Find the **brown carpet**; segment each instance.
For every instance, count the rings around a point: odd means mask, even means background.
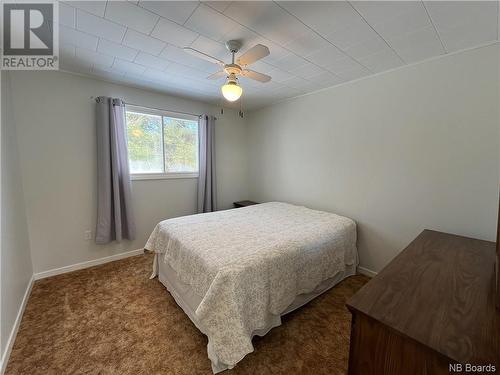
[[[149,280],[152,261],[152,255],[142,255],[38,281],[34,285],[7,368],[7,374],[212,374],[206,350],[207,340],[196,328],[157,279]],[[232,370],[224,374],[346,374],[350,328],[350,315],[344,303],[369,279],[363,276],[353,276],[298,310],[284,317],[282,326],[275,328],[264,337],[254,337],[255,351],[247,356]]]

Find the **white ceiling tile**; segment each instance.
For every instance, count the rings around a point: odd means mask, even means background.
[[[64,3],[60,2],[59,5],[59,24],[69,27],[74,28],[76,27],[76,12],[75,8],[68,5]]]
[[[205,79],[208,75],[206,72],[202,71],[189,67],[176,63],[172,63],[166,68],[165,72],[172,75],[179,75],[192,78]]]
[[[291,73],[295,75],[305,79],[309,79],[311,77],[316,76],[325,72],[327,72],[322,68],[310,63],[307,64],[292,70]]]
[[[330,43],[316,33],[308,29],[305,33],[298,37],[294,38],[283,46],[296,54],[303,56],[309,54],[313,53],[315,51],[327,48],[331,46],[331,43]]]
[[[279,68],[290,72],[291,71],[301,67],[305,65],[309,64],[309,62],[303,58],[292,54],[290,54],[282,59],[278,60],[275,65]]]
[[[480,24],[474,26],[468,25],[461,26],[445,30],[440,32],[441,38],[448,52],[451,52],[476,46],[497,40],[496,36],[497,34],[496,30],[488,24],[478,25]]]
[[[201,4],[190,17],[185,24],[185,26],[207,37],[218,40],[239,26],[238,24],[226,16],[203,4]]]
[[[238,22],[243,25],[251,27],[257,23],[259,19],[263,17],[268,13],[270,9],[274,8],[273,5],[267,2],[249,1],[236,1],[231,3],[229,7],[224,11],[224,14],[230,17]]]
[[[310,85],[312,83],[311,82],[302,78],[294,76],[294,77],[291,78],[282,82],[285,86],[291,87],[297,89],[302,89],[305,87]]]
[[[167,68],[170,64],[171,63],[163,59],[143,52],[140,52],[137,56],[134,62],[147,67],[152,68],[159,70],[163,70]]]
[[[428,58],[435,57],[444,54],[443,47],[439,44],[431,43],[429,44],[424,44],[411,46],[407,48],[398,50],[398,54],[403,58],[406,63],[411,63],[424,60]]]
[[[99,53],[95,51],[81,48],[76,48],[76,58],[90,64],[98,64],[104,66],[110,66],[113,64],[114,58],[110,56]]]
[[[159,16],[145,9],[139,7],[127,1],[108,1],[108,3],[105,14],[105,18],[115,22],[129,27],[137,31],[147,34],[149,34],[159,19]]]
[[[138,50],[124,46],[124,45],[108,41],[104,39],[100,39],[98,46],[97,51],[101,53],[117,57],[125,60],[132,61],[134,60],[138,53]]]
[[[103,17],[104,15],[105,10],[106,6],[106,1],[66,1],[67,4],[85,11],[86,12],[93,14],[100,17]]]
[[[255,88],[260,91],[272,91],[288,87],[283,84],[272,80],[264,83],[253,80],[251,81],[256,84],[251,88]]]
[[[430,26],[431,26],[431,22],[421,2],[419,7],[411,12],[405,13],[394,19],[389,19],[385,22],[380,24],[371,24],[374,28],[382,37],[387,38],[414,31]]]
[[[171,44],[181,47],[189,46],[198,36],[198,34],[167,19],[161,18],[151,34],[151,36]]]
[[[398,67],[404,63],[401,60],[391,49],[388,48],[370,55],[360,59],[360,63],[375,73],[384,71]]]
[[[314,1],[260,2],[137,1],[92,1],[60,3],[60,65],[63,69],[100,78],[204,101],[219,102],[222,81],[208,80],[207,76],[221,69],[221,67],[186,53],[180,47],[190,46],[226,62],[230,62],[230,55],[223,43],[230,39],[239,39],[244,43],[237,56],[258,43],[269,46],[270,55],[251,65],[251,69],[271,76],[272,80],[265,85],[245,77],[240,78],[244,91],[244,106],[261,106],[286,98],[328,87],[412,62],[445,53],[442,43],[451,51],[481,44],[498,38],[498,2],[472,1],[371,1]]]
[[[118,71],[126,73],[137,74],[139,74],[137,75],[143,74],[146,69],[144,66],[130,62],[123,60],[119,59],[115,59],[114,63],[113,63],[112,67]]]
[[[263,73],[267,74],[271,76],[273,81],[280,82],[282,82],[290,79],[294,77],[294,75],[293,74],[275,67],[274,69]]]
[[[149,68],[142,74],[145,78],[157,81],[161,81],[168,82],[172,79],[172,75],[156,69]]]
[[[223,43],[216,42],[210,39],[203,36],[199,36],[191,45],[191,47],[211,56],[215,57],[222,60],[226,62],[230,62],[231,55]]]
[[[344,50],[350,47],[372,39],[378,35],[373,30],[365,21],[360,18],[359,20],[352,23],[349,27],[335,31],[332,33],[324,36],[336,46],[339,48]]]
[[[92,35],[70,28],[61,25],[59,28],[60,42],[63,43],[72,44],[78,47],[89,49],[96,50],[98,41],[98,38]]]
[[[130,29],[128,29],[125,35],[124,39],[122,43],[126,46],[132,48],[146,52],[153,55],[159,55],[166,45],[166,43],[157,39],[135,31]]]
[[[123,78],[124,74],[116,71],[111,68],[106,67],[102,67],[98,65],[94,65],[92,69],[92,74],[100,78],[103,78],[109,80],[115,80],[119,81]]]
[[[445,29],[469,24],[470,25],[478,25],[482,23],[492,24],[497,22],[497,1],[425,1],[428,12],[438,31]]]
[[[212,8],[220,12],[224,12],[229,6],[232,2],[233,1],[203,1],[203,2]]]
[[[353,23],[358,22],[362,19],[357,12],[345,1],[280,1],[279,5],[283,7],[313,29],[323,35],[329,35],[338,30],[347,28]]]
[[[356,79],[361,78],[370,74],[370,72],[364,68],[360,67],[362,68],[356,68],[349,70],[344,71],[338,74],[338,76],[342,79],[346,81],[348,81]]]
[[[266,38],[283,45],[287,43],[292,39],[297,38],[306,33],[308,28],[302,23],[283,9],[273,2],[262,1],[246,2],[234,1],[224,12],[224,14],[264,36]]]
[[[149,10],[161,16],[177,23],[183,25],[199,4],[199,1],[140,1],[139,6]]]
[[[224,35],[218,40],[223,43],[229,40],[238,40],[242,42],[242,46],[239,52],[243,52],[250,48],[259,43],[263,39],[258,34],[252,31],[246,27],[241,25],[235,25],[237,26]]]
[[[327,66],[325,67],[329,70],[333,71],[335,74],[343,72],[348,71],[362,70],[363,68],[364,67],[350,57],[346,57],[341,59],[330,61],[329,61]]]
[[[163,58],[170,61],[175,62],[194,68],[201,70],[207,73],[213,73],[221,69],[219,65],[215,64],[209,62],[196,57],[185,52],[182,49],[172,45],[167,45],[160,55]]]
[[[384,40],[378,36],[375,36],[374,38],[358,44],[352,46],[346,49],[345,52],[348,55],[356,59],[362,58],[372,54],[389,48]]]
[[[322,67],[327,67],[331,66],[332,62],[333,61],[347,58],[347,55],[334,46],[331,46],[325,49],[320,50],[306,56],[308,60]]]
[[[125,33],[126,28],[113,22],[84,12],[80,10],[77,10],[77,20],[76,18],[77,29],[109,40],[117,42],[121,42]]]
[[[381,24],[385,23],[389,20],[395,19],[409,13],[417,13],[421,11],[425,12],[420,1],[355,1],[351,3],[353,7],[357,9],[360,14],[372,25]]]
[[[60,65],[60,69],[62,70],[83,74],[91,74],[92,64],[81,59],[76,58],[72,58],[68,56],[69,57],[61,58]]]
[[[432,25],[427,27],[411,33],[399,35],[401,36],[388,39],[388,41],[398,54],[408,63],[418,61],[433,56],[441,55],[445,53]]]
[[[498,5],[496,1],[426,1],[425,5],[447,51],[452,51],[470,47],[498,39]]]
[[[341,78],[337,76],[327,72],[323,72],[323,73],[313,76],[309,77],[308,80],[317,85],[318,88],[321,88],[330,87],[343,82]]]

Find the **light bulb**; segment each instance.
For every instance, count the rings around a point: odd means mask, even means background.
[[[224,85],[222,86],[221,90],[223,95],[225,99],[231,102],[233,102],[237,100],[241,97],[242,93],[242,87],[237,84],[238,83],[233,81],[229,81]]]

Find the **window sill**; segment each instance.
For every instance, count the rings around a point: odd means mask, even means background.
[[[198,173],[159,173],[157,174],[135,174],[131,175],[131,179],[132,181],[137,180],[152,180],[175,179],[194,179],[199,177]]]

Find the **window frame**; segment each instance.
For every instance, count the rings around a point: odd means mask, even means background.
[[[164,132],[164,128],[163,117],[167,117],[180,119],[194,121],[198,124],[198,172],[170,172],[148,173],[130,173],[131,180],[151,180],[174,179],[181,179],[198,178],[199,176],[199,116],[179,113],[169,111],[134,105],[125,104],[125,115],[128,111],[158,116],[162,116],[162,125],[161,129],[162,135],[162,144],[163,166],[165,170],[165,155]],[[127,124],[125,120],[125,127]]]

